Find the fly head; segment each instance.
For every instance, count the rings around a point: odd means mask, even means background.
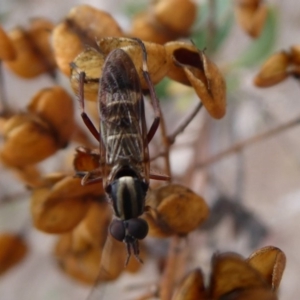
[[[127,253],[128,255],[125,263],[125,267],[128,264],[132,251],[137,260],[141,263],[143,263],[139,256],[139,247],[138,240],[144,239],[147,236],[149,228],[147,223],[144,219],[138,218],[127,220],[121,220],[117,219],[113,220],[110,226],[110,233],[116,240],[121,241],[125,243],[127,248]]]

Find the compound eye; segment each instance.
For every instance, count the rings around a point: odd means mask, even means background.
[[[125,229],[124,222],[116,219],[112,221],[110,225],[110,229],[109,229],[112,236],[117,240],[122,242],[125,238]]]
[[[147,236],[149,228],[147,223],[144,219],[138,218],[134,219],[131,219],[127,221],[127,228],[129,235],[130,235],[137,239],[143,239]]]

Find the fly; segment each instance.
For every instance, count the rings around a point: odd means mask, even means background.
[[[98,106],[100,117],[100,127],[98,131],[84,110],[84,94],[85,72],[79,72],[79,98],[82,110],[81,116],[85,124],[99,143],[100,161],[100,168],[84,174],[81,184],[85,184],[102,181],[106,193],[112,204],[114,212],[117,218],[112,221],[109,228],[111,234],[117,241],[122,241],[126,244],[128,256],[125,265],[127,265],[132,252],[138,261],[142,262],[139,256],[139,247],[138,240],[144,239],[148,232],[148,223],[140,217],[145,209],[145,200],[149,185],[149,179],[168,180],[167,176],[155,174],[150,174],[150,163],[148,146],[158,128],[160,120],[159,103],[147,69],[147,53],[144,45],[140,39],[133,39],[141,46],[143,57],[143,75],[147,83],[155,113],[155,117],[148,133],[145,118],[144,100],[140,80],[136,68],[129,55],[123,49],[116,49],[110,52],[103,65],[102,76],[99,81],[98,100]]]

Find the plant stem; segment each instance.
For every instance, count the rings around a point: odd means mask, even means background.
[[[210,166],[210,165],[219,161],[225,157],[227,156],[243,150],[244,148],[271,137],[280,133],[284,131],[300,124],[300,116],[295,119],[287,122],[278,126],[277,127],[263,133],[261,133],[255,136],[245,140],[246,141],[239,142],[227,149],[197,164],[197,168],[202,168]]]
[[[5,116],[9,114],[8,102],[7,101],[7,96],[5,88],[4,78],[3,73],[2,62],[0,59],[0,106],[1,104],[0,111],[0,116]]]
[[[201,109],[203,105],[201,102],[199,102],[191,113],[178,127],[168,138],[169,142],[171,145],[174,144],[175,141],[178,134],[182,133],[185,129],[190,123]]]
[[[166,266],[161,280],[160,287],[160,299],[163,300],[170,300],[172,297],[174,284],[178,277],[178,270],[182,270],[182,268],[180,268],[180,264],[182,252],[180,249],[180,244],[181,238],[176,235],[174,235],[171,240],[171,243],[169,247],[169,252],[167,258]]]

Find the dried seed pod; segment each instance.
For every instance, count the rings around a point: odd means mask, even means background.
[[[32,78],[46,72],[50,73],[52,76],[56,65],[50,43],[50,36],[53,25],[51,22],[44,19],[33,19],[27,31],[19,27],[9,32],[9,36],[17,52],[17,57],[12,61],[6,61],[5,65],[15,73],[20,76],[26,78]]]
[[[95,101],[97,100],[99,83],[99,78],[102,73],[102,67],[104,63],[105,59],[104,55],[98,51],[92,48],[88,47],[76,57],[74,61],[75,67],[71,69],[71,75],[70,82],[71,80],[71,85],[76,94],[78,93],[78,84],[79,86],[78,77],[80,72],[84,71],[86,75],[86,81],[87,81],[84,85],[84,95],[87,100]]]
[[[283,51],[274,54],[264,63],[259,72],[254,79],[254,84],[259,87],[267,87],[275,85],[281,82],[287,78],[289,74],[288,69],[291,59],[289,54]]]
[[[109,37],[98,40],[99,49],[107,56],[113,49],[120,48],[127,52],[131,58],[138,72],[141,83],[142,89],[148,89],[148,86],[144,78],[142,71],[142,66],[143,62],[142,55],[142,50],[139,44],[135,41],[129,38],[117,38]],[[155,43],[145,42],[145,44],[147,55],[147,62],[149,74],[153,83],[154,84],[158,83],[166,74],[168,70],[169,66],[167,62],[166,52],[164,46]]]
[[[67,16],[67,20],[73,30],[78,34],[82,41],[87,39],[92,41],[92,45],[95,45],[95,38],[107,37],[110,36],[115,37],[122,36],[123,32],[113,17],[108,13],[104,11],[100,10],[88,5],[80,5],[71,9],[71,10]]]
[[[121,273],[126,269],[124,263],[126,259],[127,253],[123,243],[119,242],[108,233],[107,237],[106,242],[102,251],[102,255],[100,271],[100,275],[101,279],[106,280],[114,280],[119,277]]]
[[[73,162],[75,171],[91,171],[96,169],[100,167],[100,154],[98,150],[99,149],[93,150],[84,147],[80,147],[76,149],[76,152],[75,157]]]
[[[55,60],[54,55],[50,41],[51,35],[54,28],[54,24],[50,21],[46,19],[42,18],[34,18],[30,20],[29,27],[27,31],[29,39],[31,40],[34,46],[37,50],[41,59],[47,68],[48,72],[53,72],[56,68],[56,64]]]
[[[103,188],[101,184],[82,186],[80,178],[75,178],[68,176],[49,186],[49,180],[45,186],[33,190],[31,202],[31,213],[35,227],[47,233],[61,233],[71,231],[84,217],[88,210],[91,199],[98,198],[103,194]]]
[[[72,249],[77,252],[83,251],[87,249],[87,247],[95,247],[102,248],[105,242],[107,235],[108,227],[110,223],[112,215],[111,205],[106,201],[99,202],[93,201],[90,205],[88,210],[83,220],[79,224],[72,232]]]
[[[139,44],[131,38],[122,38],[108,37],[99,39],[97,43],[98,43],[101,53],[100,55],[97,51],[91,48],[86,50],[76,57],[73,63],[74,67],[72,68],[71,79],[71,85],[76,92],[78,89],[78,74],[82,71],[86,73],[86,81],[84,89],[86,93],[85,96],[88,100],[96,101],[98,92],[99,79],[102,75],[102,67],[104,63],[102,53],[105,59],[111,51],[115,49],[120,48],[127,52],[131,58],[135,66],[140,78],[142,89],[147,89],[149,88],[143,74],[143,70],[142,66],[143,62],[142,55],[142,50]],[[166,74],[169,67],[166,56],[166,52],[163,46],[155,43],[145,42],[145,45],[147,53],[147,63],[150,76],[153,83],[154,84],[160,81]]]
[[[0,25],[0,60],[14,60],[16,57],[17,56],[16,51],[12,42],[2,27]]]
[[[259,37],[264,27],[265,22],[267,18],[268,9],[266,5],[260,1],[245,1],[241,0],[243,1],[238,2],[235,8],[235,15],[237,22],[241,27],[244,31],[252,37],[255,38]]]
[[[7,120],[4,126],[4,136],[5,142],[0,152],[0,156],[3,163],[9,166],[14,167],[21,168],[25,166],[35,164],[45,159],[55,153],[59,149],[58,147],[56,138],[50,126],[37,116],[30,114],[19,114],[21,115],[16,115]]]
[[[212,260],[212,273],[210,279],[209,293],[210,299],[219,299],[226,295],[230,293],[238,292],[251,289],[261,289],[270,290],[266,282],[258,271],[248,264],[242,257],[237,254],[233,253],[224,253],[219,255],[215,255]]]
[[[193,86],[197,94],[205,107],[211,116],[217,119],[222,118],[226,112],[226,87],[224,78],[217,66],[201,51],[198,50],[194,45],[183,42],[170,42],[165,45],[168,58],[168,63],[170,66],[167,76],[174,80],[181,82],[181,83]]]
[[[154,5],[152,11],[155,21],[166,28],[170,31],[174,32],[178,36],[183,36],[187,35],[196,18],[197,11],[197,7],[195,2],[190,0],[159,0],[154,2]]]
[[[55,58],[57,65],[61,72],[67,76],[71,75],[70,74],[70,64],[79,53],[85,49],[81,42],[76,33],[71,30],[66,22],[64,22],[57,25],[54,29],[52,35],[52,42],[54,53]]]
[[[56,242],[53,253],[55,257],[59,260],[66,256],[67,255],[71,252],[72,252],[72,232],[67,232],[69,233],[61,234]]]
[[[57,137],[57,144],[61,147],[65,147],[67,144],[74,129],[74,121],[73,117],[74,113],[72,97],[67,93],[64,89],[59,86],[54,86],[54,87],[43,89],[38,92],[32,99],[27,108],[30,112],[38,115],[45,121],[50,124]]]
[[[245,290],[239,291],[235,291],[226,295],[222,297],[222,300],[252,300],[256,299],[263,300],[278,300],[277,296],[271,291],[266,289],[260,288],[256,288],[254,289]]]
[[[0,275],[1,275],[8,270],[23,260],[28,250],[26,245],[24,241],[19,235],[15,235],[10,233],[4,233],[0,234]]]
[[[13,168],[12,170],[19,179],[28,187],[32,188],[41,186],[42,182],[41,174],[37,167],[33,165],[26,165],[28,166],[24,166],[21,168]]]
[[[199,196],[187,188],[180,185],[173,184],[159,188],[150,192],[146,200],[146,204],[152,208],[145,216],[145,217],[149,224],[149,234],[156,236],[168,236],[172,234],[185,235],[194,230],[203,223],[208,216],[209,212],[208,207],[203,198]]]
[[[143,13],[138,14],[133,18],[130,33],[129,33],[131,36],[139,38],[144,41],[156,43],[161,44],[163,44],[174,39],[175,39],[174,34],[169,32],[155,21],[147,12],[143,12]]]
[[[206,297],[206,295],[204,283],[204,279],[202,273],[200,269],[196,269],[192,271],[183,279],[183,280],[178,287],[177,290],[172,298],[172,300],[191,300],[195,299],[202,300],[208,299]]]
[[[271,246],[267,246],[256,251],[249,257],[247,261],[251,266],[260,272],[264,279],[268,282],[274,292],[278,289],[285,267],[286,261],[285,254],[278,248]]]
[[[101,260],[101,249],[97,248],[90,248],[89,250],[79,254],[75,253],[69,252],[63,257],[57,257],[59,265],[64,272],[68,275],[74,279],[78,281],[86,284],[93,285],[97,283],[98,276],[99,272],[99,267]]]
[[[55,28],[53,34],[53,46],[57,63],[61,71],[68,76],[70,75],[70,68],[69,64],[83,51],[86,46],[96,47],[96,40],[103,37],[110,36],[121,36],[123,35],[122,31],[114,19],[107,13],[87,5],[80,5],[72,9],[67,16],[66,20]]]
[[[292,47],[291,45],[290,51],[291,61],[293,64],[300,65],[300,45],[293,45]]]

